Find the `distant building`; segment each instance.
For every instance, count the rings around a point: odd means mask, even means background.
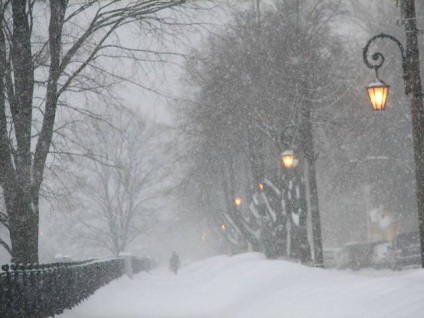
[[[396,235],[404,231],[402,223],[395,217],[393,213],[381,205],[380,207],[372,209],[367,211],[367,241],[374,241],[385,240],[392,241]]]

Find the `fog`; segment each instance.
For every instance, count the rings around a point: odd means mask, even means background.
[[[104,60],[106,71],[116,71],[117,75],[104,85],[101,93],[67,94],[66,99],[93,116],[62,111],[57,124],[73,121],[73,128],[53,140],[65,150],[75,153],[84,148],[84,156],[49,157],[44,180],[44,192],[40,199],[39,262],[53,262],[58,256],[69,255],[73,260],[100,257],[126,252],[166,262],[174,249],[186,263],[214,255],[259,251],[272,258],[284,256],[300,257],[305,243],[313,251],[314,227],[310,212],[314,207],[320,214],[323,249],[338,248],[349,242],[391,240],[399,233],[417,229],[414,163],[409,99],[403,92],[402,71],[396,46],[381,42],[373,45],[387,56],[379,76],[392,86],[386,112],[371,112],[364,87],[376,76],[362,62],[362,49],[368,38],[381,32],[391,34],[405,42],[404,29],[396,24],[400,9],[384,0],[366,1],[330,1],[328,5],[313,6],[315,1],[304,1],[296,7],[295,1],[260,1],[260,18],[254,1],[209,4],[205,1],[203,8],[164,14],[183,23],[144,33],[132,26],[119,29],[114,38],[122,45],[157,52],[133,59]],[[101,203],[111,201],[109,208],[132,206],[128,237],[113,245],[113,225]],[[306,160],[311,152],[310,144],[314,151],[308,167],[299,156],[297,172],[287,173],[281,165],[279,155],[287,147],[298,147]],[[311,163],[315,169],[317,201],[305,196],[310,190]],[[10,254],[0,249],[0,262],[10,262]],[[417,1],[417,17],[424,17],[424,5]],[[232,203],[237,195],[243,199],[241,208]],[[420,39],[421,61],[424,53],[422,33]],[[2,227],[2,238],[9,242],[7,231]],[[417,28],[424,29],[424,20],[419,18]],[[261,181],[266,187],[261,192],[257,186]],[[102,182],[110,187],[104,194]],[[132,151],[137,160],[129,160]]]

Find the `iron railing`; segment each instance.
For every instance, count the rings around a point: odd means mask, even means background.
[[[70,309],[93,294],[98,289],[125,274],[125,258],[113,258],[104,260],[91,260],[79,262],[54,263],[50,264],[2,265],[0,275],[0,318],[36,318],[51,317],[61,313],[66,309]],[[131,257],[132,273],[137,273],[143,270],[147,271],[153,266],[148,258],[139,259]]]

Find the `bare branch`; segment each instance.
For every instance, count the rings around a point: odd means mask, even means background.
[[[0,245],[8,252],[10,256],[13,256],[11,247],[2,239],[0,237]]]

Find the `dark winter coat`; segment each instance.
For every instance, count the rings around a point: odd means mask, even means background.
[[[176,275],[180,266],[180,261],[179,257],[176,252],[173,252],[170,259],[169,263],[169,267],[171,271],[173,271]]]

